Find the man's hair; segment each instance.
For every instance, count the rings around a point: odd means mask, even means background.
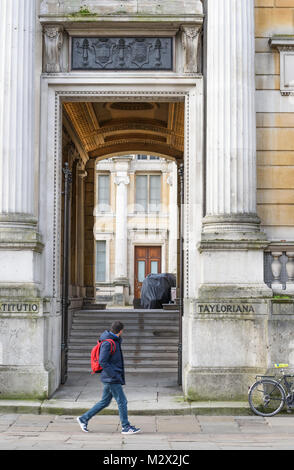
[[[115,333],[113,334],[118,334],[124,327],[123,323],[120,322],[120,321],[116,321],[112,323],[111,328],[111,332]]]

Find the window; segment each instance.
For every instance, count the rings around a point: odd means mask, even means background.
[[[104,175],[100,174],[99,176],[98,174],[98,210],[101,212],[106,212],[110,210],[110,186],[109,175]]]
[[[160,157],[154,156],[150,156],[146,155],[138,154],[136,158],[138,159],[136,160],[160,160]]]
[[[106,281],[106,241],[96,241],[96,282],[102,282]]]
[[[160,212],[161,195],[161,175],[136,175],[136,212]]]

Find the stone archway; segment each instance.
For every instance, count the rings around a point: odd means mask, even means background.
[[[41,199],[40,225],[47,240],[43,255],[45,270],[44,284],[50,300],[50,327],[57,343],[60,335],[60,291],[61,207],[62,203],[60,194],[62,173],[62,103],[85,103],[94,102],[105,103],[120,102],[184,103],[184,139],[182,138],[182,153],[185,164],[185,173],[184,177],[185,193],[184,237],[185,241],[184,268],[184,295],[186,299],[194,296],[197,288],[197,258],[199,254],[197,250],[197,238],[201,233],[202,207],[202,145],[203,139],[202,130],[203,126],[202,113],[203,106],[202,93],[202,78],[168,79],[165,84],[158,84],[156,79],[148,79],[148,83],[139,85],[134,79],[116,80],[111,85],[107,81],[107,91],[104,84],[84,83],[84,79],[77,77],[69,81],[65,78],[53,77],[43,77],[42,83],[43,91],[42,113],[41,152],[44,157],[41,163],[40,178],[46,188],[46,198]],[[75,144],[81,158],[78,167],[78,172],[85,185],[91,184],[90,179],[87,184],[87,173],[96,157],[87,160],[86,151],[82,148],[81,141],[76,140]],[[52,376],[52,389],[58,385],[60,356],[57,348],[53,358],[56,374],[54,379]],[[87,290],[90,297],[93,282],[84,282],[81,291]],[[163,125],[162,133],[167,140],[172,137]],[[132,129],[131,134],[141,134],[143,129]],[[164,154],[157,147],[156,154]],[[88,224],[92,231],[93,221]],[[68,129],[68,133],[72,135],[72,129]],[[169,157],[168,153],[165,149],[164,155]],[[128,131],[119,129],[123,134]],[[154,139],[157,146],[159,141]],[[138,146],[135,150],[142,150]]]
[[[183,162],[184,148],[184,102],[140,102],[123,101],[105,102],[82,102],[73,101],[63,103],[63,139],[68,147],[68,139],[72,139],[80,144],[76,147],[82,147],[86,156],[84,185],[85,197],[85,203],[83,219],[77,213],[76,189],[82,182],[77,181],[75,171],[73,175],[72,190],[71,267],[71,292],[77,292],[82,286],[75,286],[77,279],[76,272],[78,235],[73,224],[84,225],[84,264],[80,268],[84,274],[84,303],[95,303],[95,252],[94,215],[96,205],[95,184],[95,162],[112,156],[123,155],[127,152],[136,153],[146,153],[164,157],[179,164]],[[128,284],[127,273],[116,268],[117,290],[121,291]],[[74,170],[77,165],[68,160],[68,152],[63,153],[63,165],[67,161]],[[118,184],[123,180],[115,182],[123,200],[126,187]],[[116,254],[116,263],[127,266],[127,255],[123,253],[123,259],[119,260]],[[116,252],[127,251],[127,245],[122,250],[118,240]],[[75,155],[82,163],[77,149]],[[178,285],[180,279],[178,270]],[[75,147],[72,140],[71,144]]]

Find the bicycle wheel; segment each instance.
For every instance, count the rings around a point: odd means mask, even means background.
[[[251,410],[256,414],[264,417],[273,416],[281,411],[285,403],[286,398],[285,393],[283,388],[277,381],[269,379],[263,379],[258,381],[251,386],[248,397]]]

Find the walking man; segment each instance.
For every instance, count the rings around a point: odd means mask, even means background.
[[[113,397],[114,397],[118,405],[120,419],[122,427],[122,434],[134,434],[140,432],[140,429],[130,425],[128,419],[127,400],[122,387],[125,383],[124,364],[121,346],[122,340],[122,335],[124,326],[120,321],[115,321],[112,325],[110,331],[106,330],[100,337],[100,341],[108,339],[114,340],[116,346],[114,354],[111,354],[111,345],[109,341],[104,341],[100,347],[99,358],[99,363],[103,369],[101,373],[101,380],[104,386],[102,399],[89,410],[81,416],[76,419],[84,432],[88,432],[88,422],[91,418],[109,405]]]

